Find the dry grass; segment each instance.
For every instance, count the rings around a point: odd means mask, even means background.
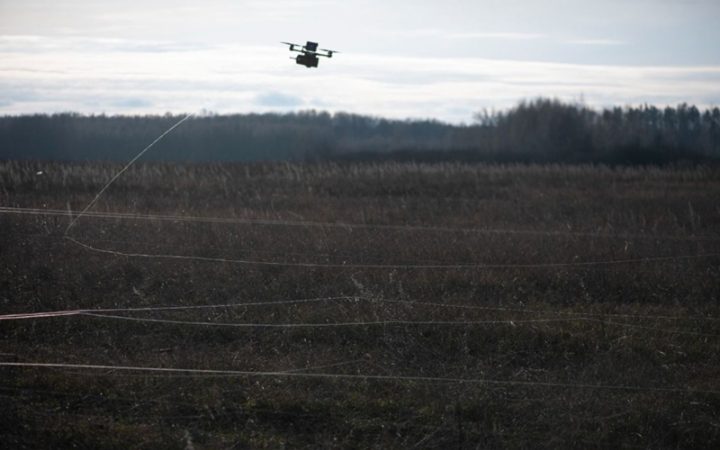
[[[365,321],[514,321],[486,325],[394,324],[330,328],[227,328],[125,321],[83,316],[0,322],[0,357],[4,361],[118,365],[252,371],[291,371],[361,375],[479,379],[519,382],[680,389],[674,392],[521,384],[484,384],[396,380],[266,377],[214,377],[106,371],[0,368],[0,436],[9,448],[185,448],[191,441],[194,448],[440,448],[713,448],[720,445],[720,395],[695,392],[720,389],[720,321],[686,318],[720,317],[720,258],[713,257],[584,266],[452,269],[350,268],[341,265],[393,265],[439,263],[533,264],[603,261],[720,253],[720,173],[715,169],[612,169],[592,167],[486,166],[453,164],[307,165],[295,164],[193,165],[152,163],[131,168],[103,197],[94,211],[290,221],[424,226],[420,228],[329,227],[82,217],[70,234],[88,245],[117,251],[293,263],[335,264],[340,267],[269,266],[176,259],[141,259],[90,252],[62,238],[68,217],[0,214],[0,301],[3,313],[75,309],[274,301],[355,295],[364,299],[186,311],[118,314],[186,321],[283,324]],[[0,164],[1,205],[80,211],[120,166],[111,164],[5,163]],[[593,314],[596,321],[526,322],[522,320],[578,316]],[[680,317],[676,319],[620,317],[616,314]],[[523,231],[482,233],[467,228]],[[465,231],[434,230],[427,227],[461,228]],[[437,304],[390,303],[383,299]]]

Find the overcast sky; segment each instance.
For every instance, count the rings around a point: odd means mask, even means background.
[[[521,100],[541,96],[583,101],[592,106],[693,103],[702,107],[720,105],[720,0],[445,0],[441,1],[359,0],[175,0],[0,0],[0,114],[70,111],[115,114],[211,111],[220,112],[259,112],[315,109],[351,112],[398,118],[435,118],[456,123],[472,121],[472,113],[485,108],[505,109]],[[342,52],[330,60],[322,59],[317,70],[295,65],[281,40],[302,43],[309,40]]]

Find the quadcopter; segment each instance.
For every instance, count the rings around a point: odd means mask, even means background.
[[[331,58],[334,53],[341,53],[336,51],[325,49],[318,49],[318,43],[308,41],[304,46],[287,42],[281,42],[282,44],[289,45],[289,50],[295,52],[302,53],[294,58],[289,59],[295,59],[297,64],[310,68],[314,67],[317,68],[319,63],[319,56]],[[319,53],[318,50],[319,50],[327,53]]]

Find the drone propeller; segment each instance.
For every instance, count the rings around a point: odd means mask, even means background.
[[[331,53],[340,53],[342,52],[326,49],[321,49],[319,50]]]
[[[295,49],[297,48],[295,47],[301,47],[300,45],[287,42],[281,41],[282,44],[289,45],[289,50],[292,51],[299,51]]]

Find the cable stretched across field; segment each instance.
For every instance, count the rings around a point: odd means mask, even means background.
[[[459,264],[458,262],[423,259],[399,258],[358,255],[336,254],[327,253],[289,252],[285,251],[263,250],[255,248],[235,248],[207,246],[188,244],[163,244],[156,242],[152,242],[136,240],[131,241],[115,239],[107,239],[85,238],[85,242],[134,245],[146,245],[160,248],[185,249],[199,249],[226,252],[254,253],[275,255],[308,257],[321,258],[351,258],[355,257],[365,260],[393,261],[421,263],[448,264]],[[58,239],[65,240],[65,236],[59,235],[35,233],[0,233],[0,236],[13,236],[42,239]]]
[[[616,260],[561,263],[513,264],[345,264],[281,262],[195,256],[160,254],[130,253],[98,248],[91,246],[67,236],[66,238],[80,246],[95,252],[119,256],[137,258],[168,259],[238,264],[292,267],[321,268],[370,269],[484,269],[507,268],[550,268],[621,264],[644,262],[651,262],[716,257],[720,257],[720,253],[715,253],[661,257],[639,258]]]
[[[151,143],[136,156],[106,184],[80,214],[73,220],[71,222],[65,231],[65,235],[67,236],[70,230],[75,224],[97,201],[104,192],[109,188],[112,183],[128,169],[144,154],[165,136],[188,119],[197,114],[195,113],[191,113],[186,115],[180,120],[169,128]]]
[[[15,362],[0,362],[0,367],[35,368],[100,370],[147,372],[201,374],[216,375],[220,374],[241,377],[303,378],[310,379],[341,379],[366,381],[370,380],[381,381],[405,381],[471,384],[563,388],[652,392],[720,395],[720,390],[689,389],[641,386],[626,386],[594,384],[526,381],[441,377],[421,376],[385,375],[340,374],[304,372],[274,372],[207,369],[190,369],[132,366],[125,366],[82,364]]]
[[[512,264],[385,264],[344,264],[280,262],[194,256],[135,253],[122,252],[94,247],[68,236],[68,232],[78,219],[88,211],[88,207],[70,223],[63,237],[68,240],[90,251],[118,256],[145,258],[177,259],[213,262],[294,267],[315,267],[369,269],[485,269],[508,268],[546,268],[577,267],[645,262],[651,262],[700,258],[720,256],[720,253],[716,253],[616,260],[562,263]],[[143,216],[114,213],[87,213],[95,217],[112,218],[140,218],[170,220],[222,221],[258,224],[352,228],[359,227],[399,229],[416,229],[429,230],[498,233],[521,233],[525,234],[570,235],[629,238],[642,237],[652,238],[656,237],[684,239],[715,239],[709,236],[697,237],[689,237],[641,235],[610,235],[599,233],[585,233],[524,230],[500,230],[407,226],[379,225],[365,225],[340,223],[295,222],[212,218],[206,219],[198,217],[186,218],[179,216]],[[70,215],[69,212],[54,210],[25,210],[20,208],[0,208],[0,213],[20,213]],[[121,171],[111,182],[120,175]],[[92,201],[97,200],[100,194]]]
[[[376,298],[371,298],[359,296],[336,296],[328,297],[272,301],[211,304],[145,307],[107,308],[81,309],[10,314],[0,315],[0,320],[13,320],[43,318],[76,315],[83,313],[95,314],[125,312],[158,312],[247,307],[257,307],[341,301],[354,301],[373,302],[404,305],[413,307],[418,306],[465,309],[470,310],[507,312],[530,314],[564,315],[586,317],[641,319],[656,320],[683,320],[706,321],[718,321],[720,318],[703,316],[674,316],[639,314],[600,313],[519,308],[449,304],[444,303]]]
[[[15,320],[77,315],[85,313],[129,312],[171,311],[184,310],[190,310],[216,308],[245,307],[293,304],[339,300],[358,299],[358,297],[338,296],[340,297],[329,297],[276,301],[237,303],[231,303],[207,305],[174,306],[154,307],[116,308],[90,309],[82,309],[28,313],[24,313],[0,315],[0,320]]]
[[[602,320],[590,317],[581,317],[501,320],[485,320],[473,321],[469,320],[455,321],[420,320],[388,320],[341,322],[299,323],[231,323],[191,321],[123,316],[99,313],[92,310],[75,310],[56,313],[37,313],[0,316],[0,320],[9,320],[32,319],[65,316],[83,316],[104,319],[175,325],[198,326],[228,328],[280,328],[285,329],[336,328],[384,326],[458,326],[503,325],[516,326],[520,324],[559,323],[584,322],[665,333],[711,337],[720,337],[716,334],[666,328],[654,327]]]
[[[359,223],[339,222],[288,221],[282,220],[229,218],[215,217],[139,214],[105,212],[94,212],[86,211],[82,215],[94,218],[136,220],[151,220],[181,222],[194,222],[278,226],[331,228],[352,229],[376,229],[408,231],[451,232],[487,234],[506,234],[585,237],[628,239],[700,240],[720,240],[720,236],[709,236],[705,235],[693,236],[654,234],[613,234],[594,232],[580,232],[553,230],[535,230],[476,228],[412,225],[364,224]],[[0,207],[0,213],[61,216],[72,216],[72,212],[61,210],[12,207]]]
[[[86,207],[69,225],[66,229],[64,235],[67,236],[70,230],[81,217],[85,215],[88,211],[97,201],[106,190],[126,171],[141,157],[153,147],[158,142],[180,125],[192,117],[196,116],[201,109],[223,96],[235,91],[240,87],[234,87],[236,88],[226,89],[215,97],[207,101],[195,112],[186,114],[185,116],[169,128],[159,136],[140,152],[126,165],[117,173],[109,181],[98,193]]]
[[[211,322],[187,321],[164,319],[146,318],[90,313],[79,313],[79,315],[100,318],[145,322],[186,325],[209,326],[244,328],[318,328],[361,327],[387,325],[496,325],[510,325],[518,323],[537,323],[562,322],[587,320],[582,318],[563,318],[541,319],[509,320],[458,321],[437,321],[389,320],[342,322],[298,323],[233,323]]]
[[[455,261],[445,261],[425,259],[395,258],[336,254],[324,253],[289,252],[266,250],[261,250],[253,248],[245,248],[235,249],[187,244],[180,245],[166,244],[161,244],[154,242],[133,241],[113,239],[105,239],[85,238],[84,242],[97,242],[102,243],[136,245],[134,244],[151,245],[154,247],[158,247],[178,249],[196,249],[213,250],[227,252],[234,250],[238,252],[279,255],[286,256],[295,256],[321,258],[342,258],[347,259],[355,257],[364,260],[396,261],[406,263],[424,263],[425,266],[432,264],[447,266],[467,265],[469,263],[463,263]],[[51,239],[58,239],[67,240],[66,236],[62,236],[33,233],[0,233],[0,236],[19,236],[32,238]],[[567,266],[567,270],[600,271],[611,271],[614,269],[606,269],[588,266]],[[635,268],[625,269],[634,273],[658,273],[653,270],[646,270]],[[485,267],[489,269],[522,269],[527,267]],[[544,266],[537,266],[538,269],[549,268]],[[677,257],[668,257],[674,259]]]
[[[186,321],[177,320],[133,317],[82,312],[77,315],[108,319],[180,325],[243,328],[335,328],[381,326],[419,326],[423,325],[440,326],[449,326],[505,325],[550,323],[569,322],[588,322],[621,327],[640,329],[659,332],[720,338],[720,335],[699,332],[653,327],[609,321],[586,317],[546,318],[538,319],[462,321],[405,320],[388,320],[345,322],[304,323],[233,323]]]

